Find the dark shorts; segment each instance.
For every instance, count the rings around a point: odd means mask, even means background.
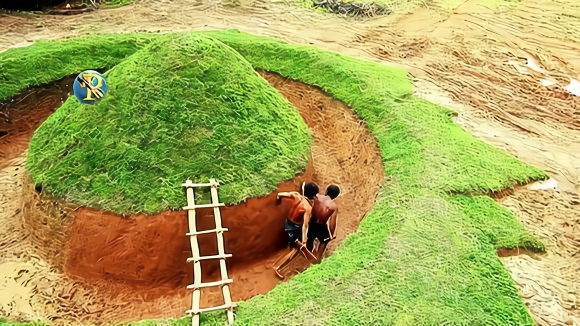
[[[327,224],[319,224],[315,222],[312,222],[309,224],[307,237],[309,241],[314,241],[314,239],[318,239],[320,243],[327,243],[332,240],[331,239],[331,235],[328,228]]]
[[[294,242],[297,240],[302,241],[302,226],[294,223],[287,218],[285,222],[285,226],[284,229],[287,235],[287,239],[290,246],[293,247],[297,247],[296,243]]]

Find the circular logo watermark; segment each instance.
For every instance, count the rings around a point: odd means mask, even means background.
[[[73,91],[75,96],[83,103],[92,105],[96,103],[106,95],[108,87],[105,77],[97,71],[88,70],[80,73],[75,79],[73,86]]]

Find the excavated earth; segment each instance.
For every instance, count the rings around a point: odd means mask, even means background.
[[[286,5],[280,1],[242,0],[142,0],[131,6],[70,17],[48,16],[0,16],[0,50],[27,45],[42,39],[58,39],[96,33],[137,31],[160,32],[236,28],[245,32],[279,38],[296,43],[309,44],[361,58],[398,64],[409,70],[418,96],[458,111],[457,122],[468,132],[496,147],[504,149],[524,161],[548,172],[557,182],[557,189],[545,190],[518,189],[497,201],[514,212],[527,228],[547,245],[547,254],[532,256],[512,252],[500,258],[519,286],[524,301],[539,325],[580,325],[580,248],[578,227],[580,218],[580,90],[575,81],[580,81],[580,17],[574,13],[580,12],[580,3],[573,0],[529,0],[518,2],[489,1],[487,5],[481,5],[482,1],[470,0],[451,3],[440,0],[426,1],[421,8],[393,12],[390,16],[364,20],[340,18]],[[44,261],[34,255],[26,239],[13,243],[3,241],[0,247],[0,273],[9,288],[58,277]],[[6,165],[0,180],[0,217],[2,221],[13,219],[18,209],[19,174],[23,156]],[[74,300],[94,314],[101,308],[90,300],[96,294],[70,286],[79,293],[70,300],[70,289],[51,298],[52,290],[32,290],[36,298],[46,297],[47,315],[56,318],[55,308]],[[0,300],[20,303],[21,311],[31,311],[20,297],[30,297],[25,294],[19,296],[0,296]],[[2,227],[1,235],[13,233],[14,225],[9,223]],[[129,312],[141,308],[129,303],[123,308]],[[168,306],[168,314],[181,314],[181,306],[174,311]],[[38,266],[42,266],[42,274],[27,271]],[[14,254],[5,256],[8,247]]]
[[[185,262],[191,255],[187,233],[187,220],[185,211],[169,211],[153,216],[137,215],[124,217],[58,201],[38,193],[24,170],[25,150],[32,133],[67,97],[67,78],[48,87],[36,88],[21,94],[2,108],[13,128],[8,130],[5,147],[12,148],[2,159],[4,165],[2,181],[2,223],[6,223],[0,250],[0,274],[5,286],[1,291],[0,312],[10,318],[31,319],[45,317],[58,324],[153,318],[180,317],[189,307],[191,298],[185,287],[192,282],[192,265]],[[323,187],[331,183],[340,184],[343,194],[339,200],[341,215],[337,240],[329,248],[330,254],[347,234],[354,231],[365,214],[372,206],[384,179],[382,163],[376,142],[364,125],[349,108],[317,89],[267,72],[261,72],[262,76],[283,94],[300,112],[314,136],[311,158],[305,172],[294,179],[280,184],[277,191],[298,190],[301,182],[311,180]],[[279,282],[272,269],[274,262],[287,253],[282,226],[289,207],[276,205],[276,191],[267,196],[250,199],[240,205],[222,208],[223,222],[230,232],[225,233],[226,251],[234,255],[227,265],[233,278],[232,293],[234,301],[246,299],[254,295],[266,293]],[[202,255],[211,255],[217,252],[215,236],[200,237]],[[197,227],[201,230],[214,228],[211,210],[200,210]],[[222,298],[217,289],[204,289],[202,306],[218,304]],[[204,281],[215,281],[218,277],[218,264],[202,264]],[[308,266],[306,259],[299,259],[284,271],[289,278]],[[36,109],[35,103],[48,103],[39,114],[29,113]],[[19,139],[20,148],[12,147],[10,139]]]

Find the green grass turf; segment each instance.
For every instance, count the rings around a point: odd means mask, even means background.
[[[42,322],[18,322],[10,321],[4,318],[0,317],[0,326],[6,325],[15,326],[43,326],[47,325],[46,323]]]
[[[154,213],[183,206],[184,194],[180,184],[187,179],[206,183],[212,176],[220,181],[220,199],[226,203],[235,203],[275,191],[278,183],[292,178],[307,165],[311,143],[310,132],[296,109],[277,91],[258,75],[242,56],[221,42],[205,36],[186,34],[156,41],[127,58],[108,72],[109,93],[97,106],[84,105],[72,96],[35,131],[30,144],[27,167],[34,181],[43,185],[43,190],[52,195],[80,205],[109,210],[118,213]]]
[[[401,69],[356,59],[307,46],[298,46],[271,39],[231,31],[203,32],[220,40],[242,54],[254,67],[276,72],[284,76],[320,87],[349,105],[366,123],[378,142],[385,166],[385,174],[393,177],[383,188],[376,205],[361,223],[357,232],[349,236],[333,255],[265,295],[240,303],[235,325],[533,325],[533,320],[519,295],[515,284],[497,257],[496,249],[500,247],[514,248],[518,246],[537,251],[544,249],[543,245],[530,235],[511,213],[489,198],[475,194],[508,188],[520,183],[548,178],[543,172],[519,161],[507,153],[484,143],[467,134],[451,120],[449,110],[412,96],[412,86]],[[186,325],[190,323],[188,318],[173,320],[137,322],[132,325]],[[225,318],[222,312],[202,316],[205,325],[222,325]]]
[[[147,44],[157,36],[147,34],[134,35],[120,34],[115,35],[108,35],[88,36],[74,39],[74,41],[63,40],[55,41],[38,41],[31,46],[8,50],[0,54],[0,101],[8,99],[21,90],[31,87],[48,83],[81,71],[87,66],[93,69],[112,68],[128,56]]]

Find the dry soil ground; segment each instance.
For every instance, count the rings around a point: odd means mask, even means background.
[[[246,32],[280,38],[292,42],[309,44],[372,60],[393,62],[408,68],[413,78],[417,95],[458,111],[457,121],[469,132],[495,146],[505,149],[519,158],[548,172],[558,183],[557,190],[541,191],[520,189],[498,200],[516,214],[526,226],[548,245],[547,254],[534,257],[522,255],[501,258],[520,287],[522,295],[539,325],[580,325],[580,216],[580,87],[576,84],[580,77],[580,16],[571,14],[580,12],[580,3],[572,1],[527,0],[513,8],[498,2],[484,6],[473,0],[464,1],[444,11],[437,1],[426,1],[424,7],[413,11],[365,21],[320,14],[278,3],[245,0],[225,3],[219,1],[143,0],[130,7],[94,12],[81,16],[57,17],[0,17],[0,51],[13,46],[23,46],[40,39],[57,39],[81,34],[136,31],[173,31],[235,28]],[[31,281],[26,272],[26,263],[0,258],[3,262],[0,271],[3,276],[12,276],[4,282],[25,283]],[[18,161],[3,170],[0,182],[12,182]],[[0,210],[3,219],[12,216],[16,212]],[[4,200],[9,200],[14,193],[3,191]],[[5,189],[18,187],[10,183]]]

